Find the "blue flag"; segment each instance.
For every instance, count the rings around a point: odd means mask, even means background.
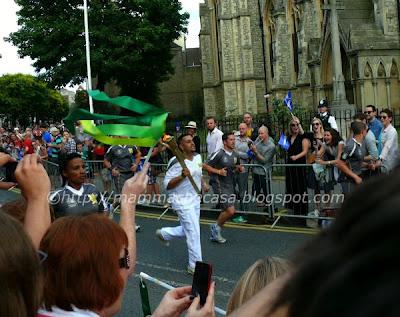
[[[286,151],[288,151],[289,147],[290,146],[289,141],[284,133],[281,133],[281,134],[278,144]]]
[[[290,92],[289,90],[284,100],[284,102],[290,111],[291,112],[293,111],[292,96],[291,90]]]

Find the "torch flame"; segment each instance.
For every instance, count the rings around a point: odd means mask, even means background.
[[[162,139],[163,142],[169,142],[173,137],[167,134],[165,134]]]

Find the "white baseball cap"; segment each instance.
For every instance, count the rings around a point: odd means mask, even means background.
[[[187,125],[186,124],[185,128],[190,128],[197,129],[197,125],[196,122],[192,121],[189,121]]]

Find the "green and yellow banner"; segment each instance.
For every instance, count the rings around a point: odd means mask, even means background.
[[[64,120],[68,129],[74,131],[73,125],[75,121],[80,121],[85,133],[90,135],[98,141],[105,144],[114,145],[133,145],[146,147],[150,147],[155,145],[165,132],[166,122],[168,113],[157,107],[128,96],[123,96],[111,98],[105,93],[98,90],[87,91],[91,97],[95,100],[109,103],[128,110],[132,112],[133,116],[109,115],[105,114],[91,113],[87,110],[79,108],[74,108]],[[94,120],[102,120],[103,124],[99,125],[94,125]]]

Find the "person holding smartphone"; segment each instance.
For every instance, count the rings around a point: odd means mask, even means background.
[[[6,176],[4,180],[0,182],[0,190],[9,190],[16,186],[17,186],[17,184],[14,176],[9,174],[14,174],[14,172],[16,165],[16,161],[13,157],[8,154],[0,152],[0,167],[4,167]]]

